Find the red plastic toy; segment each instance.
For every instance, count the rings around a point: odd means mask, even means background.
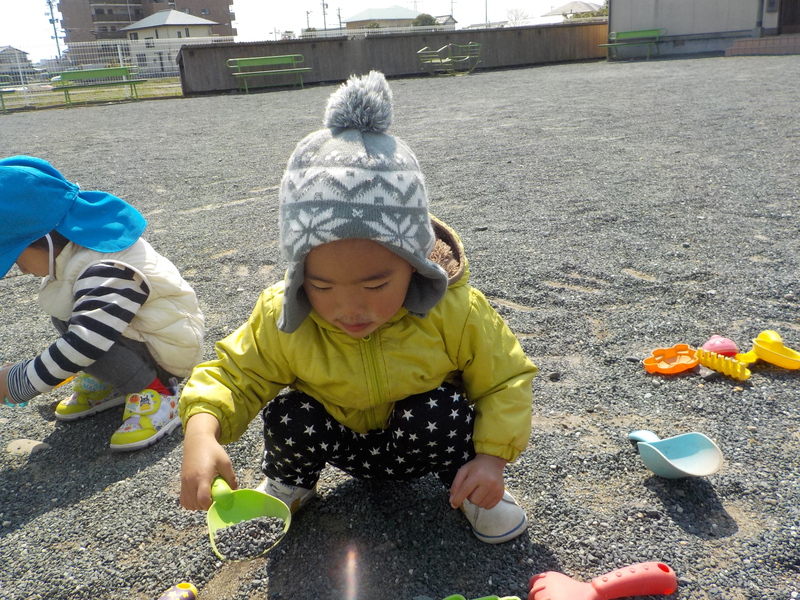
[[[598,576],[589,583],[579,582],[560,572],[547,572],[533,576],[529,583],[529,593],[528,600],[604,600],[643,595],[668,595],[677,591],[677,578],[674,571],[666,564],[658,562],[647,562],[632,565]]]

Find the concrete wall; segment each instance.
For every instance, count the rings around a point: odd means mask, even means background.
[[[661,55],[714,52],[722,53],[737,39],[753,36],[765,10],[760,0],[609,0],[609,31],[624,31],[661,28],[667,29],[666,41],[658,46]],[[620,58],[640,57],[646,55],[646,46],[620,48]]]
[[[224,92],[237,89],[237,82],[230,74],[226,61],[230,58],[293,54],[302,54],[312,71],[304,75],[304,82],[342,82],[352,75],[378,70],[389,76],[424,75],[415,53],[425,46],[436,49],[449,43],[481,42],[483,59],[478,68],[500,68],[568,61],[605,58],[605,50],[597,46],[607,40],[607,23],[565,24],[478,30],[458,30],[396,35],[379,35],[353,38],[345,37],[322,39],[220,44],[183,45],[178,57],[183,95]],[[291,79],[282,80],[277,75],[264,82],[290,83]]]

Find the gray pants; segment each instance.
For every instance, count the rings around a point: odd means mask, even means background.
[[[123,336],[99,359],[82,371],[112,386],[121,394],[129,394],[143,391],[157,376],[164,385],[169,386],[171,378],[181,379],[167,372],[157,363],[144,343],[131,340]],[[58,332],[63,335],[68,330],[68,323],[52,317],[51,319]]]

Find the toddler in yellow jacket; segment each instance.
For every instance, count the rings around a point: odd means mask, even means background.
[[[263,292],[248,322],[216,345],[217,358],[196,367],[179,400],[185,431],[181,502],[186,509],[206,509],[211,505],[210,486],[217,475],[236,488],[236,477],[223,444],[236,440],[261,411],[264,420],[265,448],[262,469],[266,477],[258,488],[284,501],[294,511],[314,497],[320,472],[328,463],[358,478],[411,479],[432,473],[448,488],[450,505],[463,511],[480,541],[497,544],[520,536],[528,526],[525,513],[504,486],[503,471],[525,448],[529,439],[532,401],[531,382],[536,372],[515,337],[480,292],[468,284],[468,267],[461,242],[452,230],[429,216],[427,193],[417,159],[404,141],[385,133],[392,119],[391,90],[382,74],[373,72],[361,78],[352,77],[329,98],[324,128],[300,141],[287,165],[280,192],[280,242],[289,266],[284,280]]]

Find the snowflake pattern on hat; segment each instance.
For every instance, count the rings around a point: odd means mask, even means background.
[[[305,259],[311,249],[329,242],[347,239],[368,239],[379,243],[408,261],[416,271],[404,305],[413,314],[424,315],[441,299],[447,288],[447,276],[442,268],[428,259],[435,240],[429,213],[426,185],[416,157],[403,141],[386,133],[392,117],[391,92],[383,75],[374,71],[362,78],[353,77],[336,91],[329,100],[325,122],[328,128],[312,133],[300,142],[288,162],[280,190],[280,240],[283,253],[289,265],[286,275],[283,308],[278,327],[287,334],[297,329],[310,312],[310,305],[301,290]]]

